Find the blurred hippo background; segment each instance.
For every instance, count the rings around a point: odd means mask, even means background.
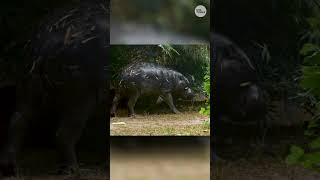
[[[258,45],[257,49],[247,52],[229,38],[221,34],[213,33],[212,37],[213,45],[212,52],[214,60],[214,86],[215,102],[214,115],[215,119],[214,124],[215,134],[213,139],[217,145],[215,145],[218,155],[236,158],[236,154],[221,153],[219,149],[225,149],[227,146],[235,148],[237,152],[242,152],[243,148],[247,146],[252,146],[256,147],[257,143],[266,146],[273,138],[277,139],[277,136],[281,135],[291,136],[291,134],[301,133],[307,121],[312,120],[312,114],[306,106],[304,110],[299,108],[299,103],[294,101],[290,101],[287,93],[289,84],[283,84],[283,82],[277,85],[274,79],[271,79],[271,75],[267,74],[271,67],[266,63],[264,58],[268,58],[266,53],[269,53],[264,49],[262,57],[255,53],[261,48],[266,48]],[[296,93],[302,90],[291,84],[292,88],[296,88]],[[293,93],[292,96],[296,96],[298,101],[298,95]],[[231,149],[228,152],[236,151]],[[267,148],[267,151],[274,151]]]
[[[111,63],[108,67],[110,74],[112,74],[111,90],[110,94],[114,95],[111,110],[111,135],[137,135],[146,134],[157,135],[170,134],[174,135],[179,134],[204,134],[208,135],[210,127],[209,119],[210,85],[209,46],[204,45],[112,45],[110,51],[110,59]],[[182,127],[186,127],[190,128],[196,126],[198,132],[183,131]],[[203,128],[207,130],[199,132]],[[129,120],[127,114],[131,117]],[[167,129],[173,129],[172,131]]]
[[[46,9],[46,5],[50,7],[54,2],[42,3],[34,2],[34,10],[43,15],[40,19],[35,19],[34,14],[26,14],[26,19],[29,18],[34,27],[19,30],[15,29],[6,13],[0,17],[9,34],[11,28],[21,36],[11,39],[9,45],[5,45],[1,50],[5,52],[1,58],[1,69],[5,66],[11,67],[1,73],[1,108],[0,114],[2,134],[0,150],[0,177],[16,175],[18,169],[21,176],[27,175],[50,174],[46,168],[50,167],[51,160],[58,164],[58,168],[54,165],[55,169],[61,174],[77,174],[81,173],[76,154],[82,154],[81,159],[91,159],[84,162],[95,166],[95,170],[105,168],[108,164],[106,143],[108,110],[106,113],[106,105],[108,84],[106,68],[109,37],[108,31],[109,27],[108,22],[108,2],[104,0],[80,0],[82,1],[56,2],[57,9]],[[47,152],[55,148],[59,154],[42,157],[28,154],[28,148],[45,147]],[[47,159],[49,165],[42,165],[36,170],[31,169],[39,161],[43,162]],[[22,161],[20,157],[32,157],[29,163]],[[9,7],[15,3],[5,2]],[[95,172],[88,175],[95,176]],[[88,158],[82,155],[91,152],[87,154]],[[13,8],[12,11],[20,11]]]
[[[216,104],[217,120],[223,116],[227,116],[234,121],[256,121],[260,119],[263,119],[266,114],[264,99],[258,75],[251,61],[243,50],[225,36],[215,33],[212,36],[212,40],[214,44],[215,62],[214,66],[216,98],[215,101]]]
[[[293,171],[296,179],[312,179],[319,177],[319,173],[313,173],[301,167],[297,169],[290,166],[288,161],[291,149],[295,145],[304,148],[311,138],[304,135],[309,132],[311,124],[317,123],[315,99],[306,89],[302,87],[301,80],[305,77],[303,68],[304,64],[300,54],[301,44],[315,41],[304,25],[307,21],[309,14],[316,5],[312,5],[304,1],[266,1],[242,0],[238,1],[216,0],[214,4],[214,15],[211,23],[215,33],[211,36],[212,46],[211,50],[213,63],[213,91],[214,101],[213,114],[214,112],[212,145],[214,152],[214,159],[212,169],[214,179],[290,179]],[[307,147],[305,152],[307,155],[309,150]],[[307,156],[303,155],[302,159]]]

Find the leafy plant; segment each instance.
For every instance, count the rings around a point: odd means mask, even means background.
[[[200,114],[201,114],[205,115],[210,116],[210,69],[208,65],[206,73],[204,77],[204,81],[203,83],[204,89],[206,93],[207,96],[209,97],[207,102],[206,103],[205,107],[201,107],[200,112],[199,110]]]
[[[312,169],[319,171],[320,171],[320,138],[317,138],[310,143],[308,148],[310,152],[304,152],[306,151],[302,148],[297,146],[292,146],[290,150],[290,154],[287,156],[286,160],[287,164],[291,165],[295,165],[298,164],[304,166],[305,168]]]
[[[309,41],[304,44],[299,53],[304,57],[303,61],[302,74],[303,74],[302,79],[300,83],[301,87],[307,90],[308,94],[310,94],[314,97],[316,101],[315,105],[315,109],[318,113],[314,116],[307,129],[305,134],[313,139],[309,144],[307,148],[304,149],[300,147],[296,146],[292,146],[291,149],[290,154],[288,155],[286,160],[288,164],[293,165],[298,164],[303,166],[306,168],[314,169],[320,172],[320,136],[319,132],[320,128],[319,120],[320,108],[319,104],[320,100],[320,66],[320,43],[314,42]],[[320,37],[319,31],[320,29],[320,21],[314,18],[310,18],[306,21],[308,21],[310,25],[310,31],[314,37],[318,36]]]

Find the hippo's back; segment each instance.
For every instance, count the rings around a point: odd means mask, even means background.
[[[129,80],[133,81],[142,80],[148,81],[149,80],[160,82],[169,82],[173,79],[177,77],[183,76],[182,74],[178,72],[168,68],[152,63],[143,62],[139,62],[128,66],[124,70],[121,75],[121,79],[124,80]]]
[[[106,64],[107,32],[108,24],[107,20],[108,14],[105,2],[104,0],[95,0],[93,1],[83,1],[77,6],[62,9],[48,16],[43,22],[31,40],[27,47],[27,53],[30,57],[31,62],[28,63],[27,72],[40,77],[45,87],[53,89],[55,91],[63,91],[70,90],[72,93],[79,92],[74,89],[81,89],[85,91],[91,87],[96,87],[101,85],[105,79],[105,75],[104,68]]]
[[[128,89],[133,88],[137,88],[141,91],[147,93],[155,93],[165,89],[171,91],[175,86],[175,85],[179,79],[184,78],[182,74],[178,72],[162,66],[156,64],[143,62],[139,62],[128,66],[122,71],[120,79],[120,87]]]

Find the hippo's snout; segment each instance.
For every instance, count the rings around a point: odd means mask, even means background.
[[[185,91],[184,94],[184,98],[189,99],[191,99],[195,97],[195,93],[194,92],[191,88],[187,87],[183,90]]]

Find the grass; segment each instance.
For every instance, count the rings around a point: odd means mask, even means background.
[[[207,117],[198,113],[194,111],[188,111],[181,114],[157,114],[139,115],[134,118],[124,117],[120,117],[112,118],[110,127],[111,131],[110,134],[113,136],[210,136],[210,123]]]
[[[205,121],[203,123],[203,128],[210,129],[210,119],[209,119]]]

